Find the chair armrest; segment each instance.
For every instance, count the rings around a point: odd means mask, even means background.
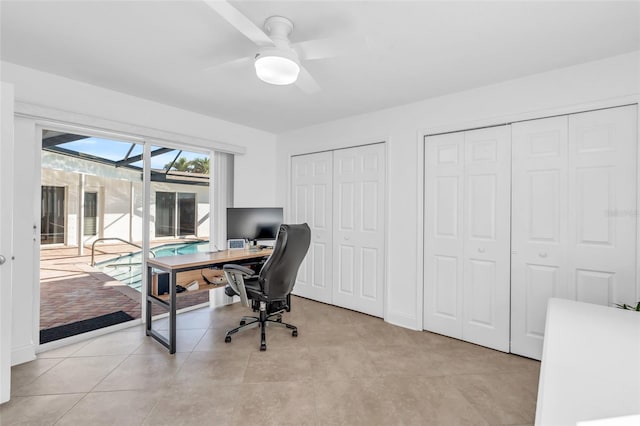
[[[226,264],[224,265],[223,266],[223,271],[235,272],[239,272],[243,274],[248,277],[248,276],[252,276],[256,273],[251,269],[250,268],[235,264]]]
[[[248,278],[254,276],[254,271],[249,268],[234,264],[225,264],[223,267],[224,274],[230,287],[240,296],[241,304],[246,307],[250,306],[244,282],[244,278]]]

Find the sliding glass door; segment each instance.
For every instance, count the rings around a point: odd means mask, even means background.
[[[142,158],[143,145],[139,143],[54,130],[43,130],[41,158],[41,239],[40,262],[40,344],[46,343],[141,317],[141,294],[142,282],[141,265],[143,257],[141,249],[143,238],[142,218],[145,207],[143,201],[142,165],[131,164]]]
[[[142,270],[145,258],[209,251],[210,211],[209,158],[206,154],[184,151],[180,149],[143,144],[141,139],[133,137],[117,139],[65,132],[64,126],[55,130],[42,130],[41,168],[40,325],[40,340],[42,344],[142,317],[144,284]],[[208,290],[180,296],[179,307],[199,305],[208,301]],[[179,277],[178,284],[184,284],[203,279],[201,270]],[[153,315],[164,313],[162,308],[154,305]]]
[[[156,203],[155,232],[156,237],[173,237],[196,236],[196,218],[197,212],[196,193],[178,193],[157,191],[156,194]]]

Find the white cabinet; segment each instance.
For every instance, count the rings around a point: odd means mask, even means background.
[[[512,293],[512,333],[511,352],[540,359],[544,334],[547,302],[552,296],[609,306],[615,303],[636,303],[636,255],[637,139],[636,106],[627,106],[512,124],[513,170]]]
[[[510,137],[508,125],[428,137],[425,148],[425,248],[424,255],[425,277],[424,306],[424,329],[504,351],[509,350],[509,313],[510,291],[509,283],[510,231]]]
[[[379,317],[383,316],[385,256],[385,152],[384,143],[292,157],[291,220],[295,222],[308,222],[312,232],[311,248],[301,268],[293,294],[362,312]]]

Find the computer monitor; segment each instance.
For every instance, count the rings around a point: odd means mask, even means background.
[[[254,242],[260,241],[275,240],[280,226],[283,221],[283,208],[227,208],[227,239],[243,239]]]

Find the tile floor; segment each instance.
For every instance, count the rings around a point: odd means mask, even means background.
[[[299,326],[299,336],[295,339],[284,328],[267,328],[267,352],[259,352],[259,329],[234,335],[232,343],[224,344],[224,330],[233,327],[248,310],[238,304],[214,309],[205,308],[178,315],[178,353],[171,355],[159,344],[146,336],[140,326],[40,354],[37,360],[12,368],[12,400],[0,407],[0,424],[4,426],[23,424],[90,425],[314,425],[335,424],[358,425],[533,425],[540,362],[499,352],[427,332],[412,331],[385,323],[380,319],[331,306],[295,297],[292,312],[285,315],[285,320]],[[166,329],[166,319],[153,323],[159,329]]]

